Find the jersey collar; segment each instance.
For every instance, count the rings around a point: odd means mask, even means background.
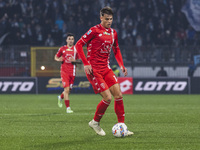
[[[66,45],[66,47],[71,49],[75,46],[74,45],[70,47]]]
[[[101,22],[100,25],[99,23],[100,27],[108,32],[112,31],[111,30],[111,28],[106,28],[101,25]]]

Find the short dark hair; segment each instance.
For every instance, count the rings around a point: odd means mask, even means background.
[[[67,33],[66,39],[67,38],[70,36],[73,36],[74,38],[74,34],[72,33]]]
[[[107,6],[103,8],[100,10],[100,16],[104,16],[104,14],[110,15],[114,16],[112,15],[114,14],[111,7]]]

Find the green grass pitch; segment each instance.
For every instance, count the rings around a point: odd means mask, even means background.
[[[134,132],[133,136],[122,138],[115,138],[112,134],[111,130],[113,125],[118,122],[114,110],[114,102],[112,101],[101,121],[101,127],[106,131],[107,135],[103,137],[96,135],[94,131],[88,127],[88,123],[93,117],[97,105],[101,99],[100,95],[88,94],[82,94],[78,95],[72,94],[70,95],[71,103],[71,107],[75,112],[72,114],[66,114],[65,107],[61,108],[57,107],[57,95],[53,94],[51,95],[0,95],[0,150],[58,150],[127,150],[134,150],[138,149],[147,150],[196,150],[200,149],[200,95],[124,95],[124,102],[126,115],[125,120],[128,129]]]

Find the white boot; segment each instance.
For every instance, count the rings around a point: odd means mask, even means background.
[[[101,136],[105,136],[106,134],[103,129],[99,126],[99,122],[97,122],[93,120],[89,122],[89,126],[94,129],[94,130],[97,134]]]

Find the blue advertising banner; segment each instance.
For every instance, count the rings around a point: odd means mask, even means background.
[[[128,92],[130,91],[128,90],[132,90],[134,95],[135,94],[191,94],[195,93],[195,94],[199,93],[200,95],[200,91],[198,87],[200,84],[200,78],[196,78],[195,81],[191,82],[189,78],[171,78],[167,77],[147,78],[135,78],[134,77],[132,81],[127,80],[127,78],[122,78],[118,81],[120,82],[120,86],[123,93],[124,94],[132,94]],[[41,94],[59,94],[63,92],[63,88],[61,80],[61,78],[49,77],[38,77],[38,93]],[[89,82],[86,77],[76,77],[75,80],[74,85],[71,91],[71,93],[75,93],[80,94],[78,93],[84,94],[82,93],[89,94],[94,94],[94,92],[92,86]]]
[[[0,94],[37,94],[37,78],[27,77],[28,78],[24,77],[0,77]]]
[[[184,78],[171,78],[167,77],[147,78],[127,78],[121,77],[120,79],[118,78],[120,85],[121,90],[123,94],[200,94],[200,87],[199,89],[200,81],[200,77]],[[40,77],[36,78],[28,77],[27,78],[21,77],[1,77],[0,80],[0,94],[38,94],[36,93],[43,94],[59,94],[63,92],[62,82],[61,81],[60,77],[57,78],[53,77]],[[71,92],[72,93],[77,93],[77,94],[81,93],[90,94],[94,94],[93,88],[89,82],[86,77],[76,77],[75,80],[73,88]]]
[[[58,78],[52,77],[38,77],[38,93],[56,93],[58,94],[63,92],[63,88],[61,79],[59,76]],[[71,93],[94,93],[93,90],[92,86],[89,81],[88,81],[86,77],[76,77],[74,82],[73,89],[72,87]]]

